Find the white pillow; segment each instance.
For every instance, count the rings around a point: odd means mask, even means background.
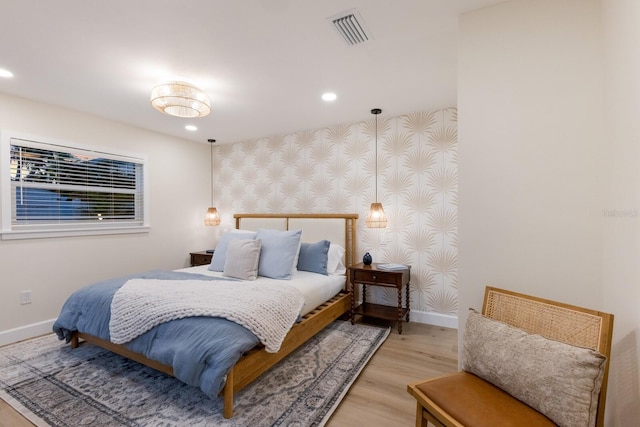
[[[346,269],[345,265],[343,261],[343,257],[345,252],[345,248],[337,244],[331,243],[329,249],[328,253],[327,270],[328,274],[341,275],[346,274]]]
[[[246,280],[256,280],[261,248],[262,243],[260,239],[233,239],[229,241],[227,249],[227,255],[223,272],[223,276],[231,277]]]
[[[226,259],[227,247],[230,240],[235,239],[255,239],[256,233],[255,231],[241,230],[232,230],[224,233],[220,238],[217,244],[208,269],[212,271],[218,271],[222,272],[224,269]]]

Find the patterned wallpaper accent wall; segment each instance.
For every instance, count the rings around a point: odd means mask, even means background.
[[[232,214],[237,212],[286,213],[320,213],[353,212],[360,214],[357,228],[359,257],[369,250],[375,262],[397,262],[411,265],[411,310],[457,316],[457,108],[449,108],[433,111],[425,111],[394,117],[378,116],[378,200],[382,202],[389,221],[387,229],[368,229],[365,225],[365,218],[371,202],[375,201],[375,115],[370,120],[216,146],[214,150],[215,203],[222,215],[223,225],[233,226]],[[394,291],[374,287],[371,297],[375,301],[394,305],[397,299]]]

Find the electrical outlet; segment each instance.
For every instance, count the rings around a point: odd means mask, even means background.
[[[32,302],[32,291],[30,290],[27,290],[20,292],[20,302],[22,305],[29,304]]]

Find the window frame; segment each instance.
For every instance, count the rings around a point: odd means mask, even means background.
[[[6,130],[0,130],[0,187],[1,219],[0,234],[2,240],[80,236],[105,235],[139,233],[147,233],[150,229],[150,203],[149,166],[147,156],[129,152],[57,140],[52,138],[30,135],[22,132]],[[12,202],[11,159],[11,139],[17,139],[32,143],[46,149],[54,151],[75,151],[79,154],[85,154],[92,153],[96,156],[140,164],[142,168],[142,218],[134,221],[94,222],[89,223],[61,224],[16,225],[12,224],[12,215],[15,209]]]

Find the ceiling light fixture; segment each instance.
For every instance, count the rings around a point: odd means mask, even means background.
[[[210,144],[210,162],[211,178],[211,204],[206,213],[204,222],[206,226],[216,226],[220,224],[221,220],[216,207],[213,207],[214,194],[213,173],[213,144],[217,141],[214,139],[207,139]]]
[[[376,116],[375,129],[375,202],[371,204],[369,212],[366,218],[366,226],[369,228],[386,228],[387,224],[387,219],[382,204],[378,202],[378,194],[377,190],[378,186],[377,180],[378,174],[378,115],[383,111],[377,108],[370,111]]]
[[[178,81],[171,81],[159,84],[152,89],[150,101],[154,108],[166,114],[179,117],[188,118],[204,117],[210,113],[211,109],[209,97],[206,93],[197,87],[189,83]]]
[[[9,78],[10,78],[14,76],[13,73],[8,70],[0,68],[0,77]]]
[[[336,100],[337,99],[337,95],[334,93],[327,92],[322,95],[322,99],[327,102],[331,102]]]

